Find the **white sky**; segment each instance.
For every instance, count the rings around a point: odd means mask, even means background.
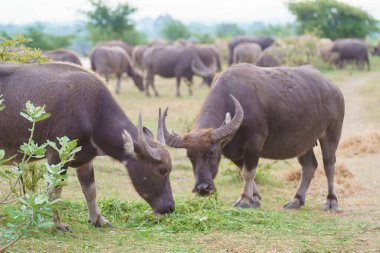
[[[137,19],[147,17],[155,18],[160,15],[167,14],[186,22],[192,21],[213,22],[251,22],[255,21],[274,22],[284,22],[293,20],[292,15],[287,11],[284,0],[129,0],[128,2],[139,10],[133,17]],[[0,23],[6,23],[23,24],[36,21],[46,21],[64,23],[80,20],[81,16],[77,10],[87,10],[89,5],[87,0],[0,0]],[[380,21],[380,0],[344,0],[342,1],[363,9],[367,11]],[[119,2],[127,2],[119,0],[108,0],[109,3],[115,4]]]

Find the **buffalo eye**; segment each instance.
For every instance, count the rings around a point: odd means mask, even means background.
[[[165,168],[158,168],[157,171],[157,173],[161,176],[165,177],[168,173],[168,170]]]

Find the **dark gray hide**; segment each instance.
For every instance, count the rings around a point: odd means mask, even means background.
[[[46,112],[51,113],[51,117],[41,122],[37,123],[33,139],[40,144],[47,140],[56,141],[57,137],[66,136],[73,140],[78,140],[78,145],[83,148],[76,156],[69,166],[77,168],[77,174],[88,205],[90,222],[99,227],[110,224],[101,214],[96,202],[96,192],[92,160],[99,155],[107,155],[119,161],[127,167],[129,176],[137,192],[148,202],[155,212],[160,214],[169,213],[174,210],[174,203],[169,178],[171,168],[171,161],[170,156],[164,145],[155,141],[150,137],[144,135],[141,123],[137,129],[116,102],[102,81],[93,73],[73,64],[59,63],[31,64],[24,65],[5,63],[0,63],[0,94],[4,94],[5,108],[0,114],[0,148],[5,150],[8,156],[18,154],[17,160],[22,156],[18,153],[20,145],[28,140],[30,124],[19,115],[28,100],[39,106],[46,105]],[[59,156],[50,148],[47,153],[48,163],[53,164],[59,163]],[[67,231],[66,227],[60,222],[58,212],[54,212],[54,220],[57,227],[62,230]],[[57,188],[51,194],[53,198],[60,195],[61,188]],[[163,132],[159,129],[159,139],[163,139]]]
[[[214,77],[214,73],[216,69],[216,66],[209,68],[205,66],[195,50],[187,47],[165,46],[153,46],[145,52],[143,62],[144,62],[144,66],[147,72],[146,79],[146,85],[145,90],[147,96],[150,96],[149,91],[149,87],[150,85],[158,97],[158,93],[154,85],[154,75],[158,74],[159,75],[166,78],[176,78],[176,83],[177,87],[176,92],[176,96],[180,96],[180,86],[181,78],[185,78],[189,87],[189,95],[193,94],[191,88],[193,75],[197,75],[205,79],[210,85]]]
[[[335,62],[336,66],[340,68],[344,67],[347,61],[351,60],[355,61],[358,68],[363,69],[365,64],[367,64],[367,69],[370,70],[370,64],[368,54],[368,47],[367,43],[363,40],[359,39],[352,39],[341,39],[335,40],[331,51],[334,53],[338,53],[338,57]]]
[[[235,205],[241,207],[260,207],[260,197],[254,181],[257,166],[260,157],[271,159],[286,159],[297,157],[302,167],[302,178],[296,196],[285,208],[298,208],[304,204],[307,190],[310,182],[317,167],[317,163],[313,150],[314,143],[319,140],[322,151],[324,166],[328,182],[328,194],[325,209],[336,210],[338,206],[334,190],[334,174],[335,154],[340,138],[344,114],[344,99],[340,90],[335,86],[317,70],[309,66],[289,68],[262,68],[249,64],[238,64],[232,66],[217,78],[210,93],[206,99],[192,131],[183,136],[168,132],[164,123],[163,128],[167,145],[179,148],[186,148],[188,156],[193,166],[196,182],[194,192],[204,195],[215,191],[214,179],[218,171],[218,166],[222,154],[233,162],[240,168],[244,182],[243,193]],[[228,113],[232,116],[231,120]]]

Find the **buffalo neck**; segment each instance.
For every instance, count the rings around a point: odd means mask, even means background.
[[[120,107],[112,97],[110,93],[107,90],[100,101],[100,107],[98,111],[100,116],[98,119],[98,123],[93,136],[95,143],[105,154],[112,157],[117,160],[122,161],[126,159],[127,155],[125,152],[123,139],[122,136],[123,131],[125,130],[132,136],[133,140],[137,140],[137,136],[138,130],[125,114]]]

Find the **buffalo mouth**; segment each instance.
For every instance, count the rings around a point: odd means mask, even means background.
[[[195,186],[192,192],[200,196],[206,196],[212,194],[216,191],[215,187],[214,187],[209,184],[200,184]]]

